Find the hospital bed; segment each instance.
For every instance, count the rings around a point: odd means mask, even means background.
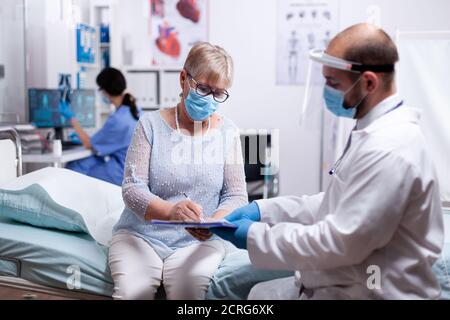
[[[25,298],[37,296],[29,293],[42,293],[52,296],[76,299],[111,299],[113,284],[107,264],[107,248],[98,244],[88,234],[65,232],[33,227],[4,218],[0,218],[0,287],[22,290]],[[22,175],[22,158],[20,137],[14,129],[9,127],[0,128],[0,183],[10,180]]]
[[[78,299],[105,299],[112,296],[113,283],[108,267],[107,256],[107,248],[96,243],[89,235],[43,229],[26,225],[9,220],[0,218],[0,286],[4,286],[34,292],[40,292],[54,296]]]
[[[108,265],[108,249],[97,243],[89,234],[58,231],[30,226],[0,217],[0,289],[7,288],[23,292],[24,298],[35,297],[39,298],[40,293],[56,297],[72,299],[111,299],[113,284]],[[14,130],[10,128],[0,128],[0,152],[3,158],[7,158],[6,148],[12,156],[7,163],[1,163],[0,182],[13,178],[5,173],[14,172],[14,176],[21,176],[21,167],[20,163],[21,155],[20,140]],[[450,242],[450,207],[445,216],[446,230],[446,243]],[[11,143],[15,147],[11,149]],[[9,168],[4,166],[10,164]]]

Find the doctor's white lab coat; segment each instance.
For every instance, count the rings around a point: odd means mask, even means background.
[[[310,293],[306,297],[303,293],[300,298],[321,299],[434,299],[440,296],[440,286],[432,271],[432,266],[441,253],[444,239],[442,214],[439,190],[435,170],[418,123],[420,114],[418,110],[405,106],[389,111],[400,102],[399,96],[392,96],[384,101],[358,122],[357,128],[352,133],[351,145],[333,176],[326,192],[312,196],[297,197],[293,196],[256,201],[260,208],[262,220],[252,225],[249,231],[247,245],[252,264],[261,268],[296,270],[296,282],[299,287],[303,286]]]

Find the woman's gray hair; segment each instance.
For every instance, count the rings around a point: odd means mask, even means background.
[[[184,68],[193,78],[204,78],[211,84],[223,84],[228,88],[232,86],[234,71],[234,65],[233,60],[229,54],[221,47],[206,42],[202,42],[193,46],[189,53],[185,63]]]

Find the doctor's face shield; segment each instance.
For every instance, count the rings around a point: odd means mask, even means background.
[[[363,73],[367,71],[378,72],[392,72],[394,69],[394,65],[366,65],[359,63],[345,60],[328,54],[324,51],[319,49],[314,49],[309,52],[310,62],[308,68],[304,100],[302,110],[302,122],[307,113],[309,115],[313,113],[313,109],[317,109],[317,105],[323,105],[332,113],[336,116],[350,118],[354,118],[358,108],[364,101],[368,94],[362,89],[361,81]]]

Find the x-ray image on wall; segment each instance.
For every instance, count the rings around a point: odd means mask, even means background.
[[[278,0],[277,55],[277,73],[276,77],[278,85],[301,85],[305,83],[308,64],[308,53],[311,49],[318,48],[325,48],[338,29],[338,0]]]

